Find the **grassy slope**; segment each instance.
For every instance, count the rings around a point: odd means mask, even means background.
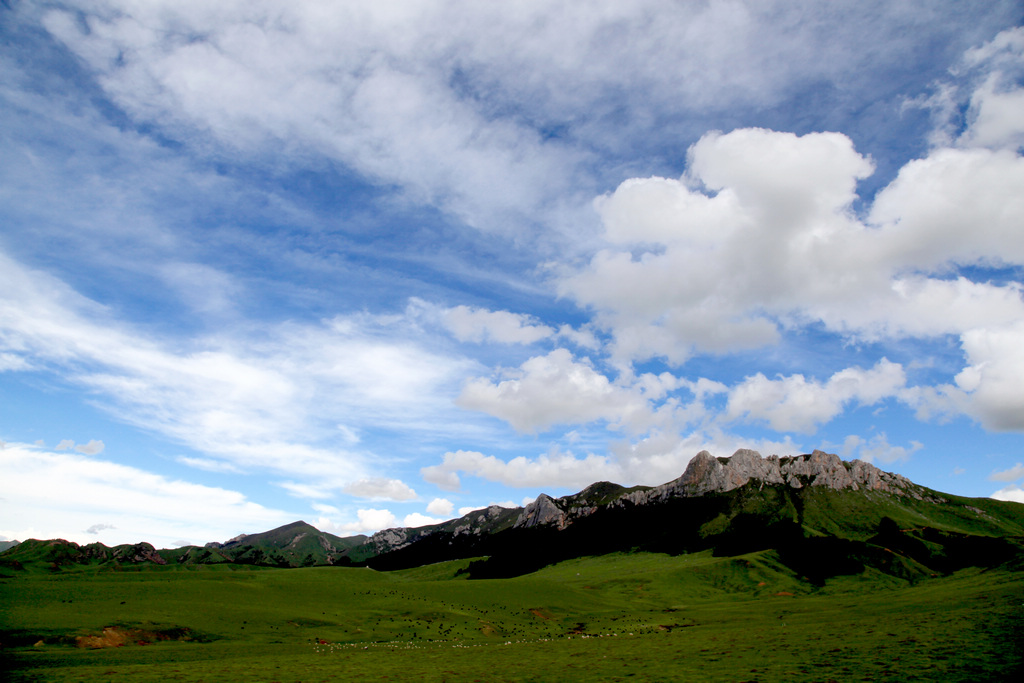
[[[455,577],[464,560],[391,573],[345,568],[274,570],[204,567],[20,575],[0,581],[0,641],[7,680],[307,680],[503,680],[654,680],[694,678],[701,680],[1009,680],[1022,663],[1018,633],[1024,630],[1024,575],[1014,572],[969,570],[912,586],[875,572],[833,579],[820,589],[801,581],[771,551],[723,559],[704,553],[674,557],[643,553],[571,560],[516,579],[471,581]],[[78,649],[62,643],[77,635],[98,634],[112,624],[152,631],[187,626],[196,642],[169,642],[100,650]],[[314,637],[331,643],[314,645]]]

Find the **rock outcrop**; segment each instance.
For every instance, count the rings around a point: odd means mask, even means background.
[[[690,462],[682,477],[657,487],[624,495],[616,503],[642,505],[678,497],[689,497],[730,491],[754,481],[762,485],[784,485],[794,488],[809,486],[820,486],[835,490],[847,489],[880,491],[885,493],[911,496],[919,500],[923,499],[922,489],[901,475],[885,472],[870,464],[860,460],[845,462],[836,455],[817,450],[807,455],[782,457],[775,455],[763,457],[754,450],[740,449],[729,458],[716,458],[706,451],[700,451]]]
[[[414,539],[410,538],[411,528],[390,528],[378,532],[372,535],[369,542],[374,548],[378,554],[400,549],[410,544]]]
[[[670,482],[654,487],[638,487],[633,491],[608,482],[598,482],[573,495],[555,498],[543,493],[524,508],[513,510],[495,506],[472,512],[455,521],[428,527],[387,529],[372,535],[370,542],[378,554],[400,549],[438,531],[451,533],[455,536],[470,534],[480,535],[490,532],[492,524],[514,513],[513,528],[554,527],[561,530],[607,506],[617,507],[653,504],[681,497],[694,497],[734,490],[754,481],[760,486],[823,487],[835,490],[845,489],[878,491],[889,494],[908,495],[920,500],[944,501],[926,495],[924,490],[901,475],[885,472],[870,464],[859,460],[845,462],[836,455],[817,450],[810,454],[795,456],[762,456],[754,450],[740,448],[729,458],[718,458],[703,450],[692,458],[682,476]]]
[[[536,499],[525,507],[514,524],[513,528],[533,528],[531,527],[553,525],[560,529],[564,529],[567,524],[566,512],[560,508],[550,496],[542,493]]]

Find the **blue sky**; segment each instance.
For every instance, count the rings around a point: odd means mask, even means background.
[[[12,0],[0,7],[0,535],[175,546],[223,539],[303,519],[340,536],[435,522],[493,503],[519,506],[542,492],[562,496],[598,480],[654,485],[676,478],[700,449],[725,457],[741,446],[786,456],[819,448],[872,463],[944,492],[1024,501],[1024,13],[1019,2],[572,2],[388,2],[27,2]]]

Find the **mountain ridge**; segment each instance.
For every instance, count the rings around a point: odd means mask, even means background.
[[[1024,546],[1024,505],[988,499],[968,499],[934,491],[860,460],[848,461],[820,450],[798,456],[765,456],[742,448],[726,459],[700,451],[678,478],[658,486],[625,487],[611,482],[595,482],[577,493],[555,498],[543,493],[523,508],[486,507],[435,525],[385,529],[368,536],[337,537],[300,520],[266,532],[242,534],[226,541],[156,551],[149,543],[108,547],[97,543],[84,546],[60,540],[27,541],[0,554],[0,566],[47,566],[53,571],[82,566],[225,564],[279,567],[334,565],[398,569],[452,559],[477,558],[470,573],[480,577],[524,573],[573,556],[635,550],[678,553],[712,548],[716,553],[735,554],[772,547],[794,565],[806,565],[806,552],[834,556],[830,567],[807,570],[816,576],[868,566],[909,576],[957,566],[965,548],[973,548],[985,562],[1013,560]]]

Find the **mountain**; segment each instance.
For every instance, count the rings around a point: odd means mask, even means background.
[[[504,577],[522,574],[571,557],[633,551],[680,553],[711,549],[722,556],[771,549],[777,552],[781,562],[810,581],[820,582],[832,576],[874,570],[910,579],[972,567],[1024,562],[1024,505],[983,498],[970,499],[937,492],[861,461],[845,462],[836,456],[818,451],[806,455],[762,458],[756,451],[739,450],[730,458],[717,458],[704,451],[694,457],[681,477],[660,486],[626,488],[606,482],[596,483],[573,495],[555,499],[543,494],[526,507],[504,512],[501,526],[486,534],[473,525],[472,515],[455,522],[413,530],[389,530],[373,535],[369,542],[379,551],[364,563],[379,569],[399,569],[447,559],[486,557],[470,564],[470,577]],[[402,542],[386,547],[393,538]]]
[[[271,564],[279,566],[305,566],[333,564],[348,553],[353,547],[364,544],[368,539],[362,535],[343,538],[321,531],[303,521],[298,521],[270,531],[256,534],[238,536],[224,543],[207,543],[203,551],[228,558],[234,563],[259,564]]]
[[[0,554],[0,566],[50,569],[131,564],[244,564],[278,567],[321,565],[367,566],[382,570],[407,568],[453,559],[475,558],[465,570],[472,579],[521,575],[569,558],[618,552],[646,551],[676,554],[706,550],[730,556],[765,550],[774,551],[779,562],[809,581],[819,583],[834,575],[876,571],[910,580],[969,567],[1013,566],[1024,569],[1024,505],[983,498],[973,499],[937,492],[861,461],[846,462],[822,451],[796,456],[761,456],[752,450],[739,450],[727,459],[703,451],[694,457],[681,477],[656,487],[627,487],[600,481],[573,495],[556,498],[543,494],[522,509],[492,506],[440,524],[421,527],[387,529],[367,536],[337,537],[299,521],[264,533],[238,536],[226,542],[158,551],[148,544],[107,548],[99,543],[82,546],[64,541],[28,541]]]
[[[0,565],[16,569],[48,569],[52,571],[77,568],[134,565],[161,565],[228,564],[279,567],[292,567],[334,564],[354,546],[363,544],[369,539],[365,536],[342,538],[323,532],[304,522],[299,521],[270,531],[249,535],[241,535],[223,543],[212,542],[203,547],[187,546],[181,548],[157,550],[149,543],[108,547],[100,543],[81,545],[61,539],[43,541],[30,539],[0,554]]]
[[[129,564],[149,564],[162,565],[168,562],[150,543],[130,544],[108,547],[100,543],[81,545],[61,539],[45,540],[29,539],[0,553],[0,568],[23,569],[36,569],[45,568],[54,571],[100,566],[119,566]]]

